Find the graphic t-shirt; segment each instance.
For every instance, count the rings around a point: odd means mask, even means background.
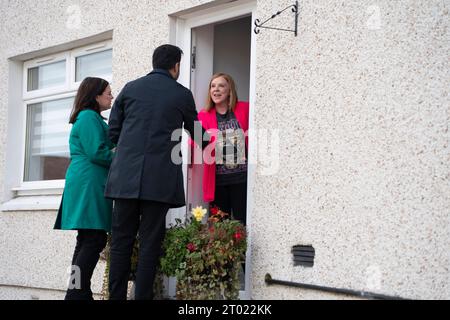
[[[218,125],[218,134],[215,152],[216,154],[216,184],[220,186],[244,183],[247,181],[247,159],[245,145],[245,135],[232,111],[228,111],[224,116],[216,112]]]

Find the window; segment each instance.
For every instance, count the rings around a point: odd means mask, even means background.
[[[68,140],[71,127],[68,123],[68,118],[75,98],[71,97],[66,99],[51,100],[27,105],[27,128],[25,156],[25,162],[24,181],[58,180],[64,179],[66,170],[69,164],[70,155],[68,145]]]
[[[112,77],[112,54],[111,41],[98,44],[24,62],[24,89],[23,96],[26,118],[26,129],[25,152],[23,180],[25,184],[53,180],[63,180],[70,161],[69,138],[71,127],[68,122],[76,93],[82,80],[88,76],[99,77],[103,78],[110,82]]]
[[[76,80],[77,82],[81,81],[88,76],[94,74],[100,76],[109,76],[112,72],[112,51],[110,50],[100,52],[77,57],[76,60]]]
[[[66,61],[61,61],[57,62],[28,69],[28,82],[27,90],[32,91],[53,87],[60,85],[64,85],[65,81],[65,77]]]

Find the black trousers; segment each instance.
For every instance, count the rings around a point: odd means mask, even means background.
[[[134,242],[139,231],[139,252],[135,286],[135,300],[149,300],[153,299],[153,285],[160,256],[162,252],[161,247],[164,239],[166,228],[165,223],[169,205],[163,203],[133,199],[115,199],[112,221],[112,235],[110,255],[109,291],[111,300],[126,300],[128,283],[130,272],[131,258]]]
[[[72,275],[69,287],[66,293],[65,300],[93,300],[93,294],[91,290],[91,280],[93,272],[98,262],[100,254],[106,246],[107,238],[106,232],[102,230],[78,230],[77,240],[72,261]]]
[[[246,226],[247,204],[247,183],[242,183],[240,184],[231,185],[223,186],[215,186],[215,198],[211,205],[219,207],[223,211],[227,213],[232,214],[233,218],[240,221]]]

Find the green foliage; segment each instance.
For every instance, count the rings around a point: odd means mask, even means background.
[[[246,246],[246,235],[245,228],[239,221],[226,219],[227,214],[217,209],[213,209],[207,224],[203,224],[195,219],[191,219],[184,223],[179,220],[168,230],[163,244],[164,254],[160,261],[162,272],[169,276],[177,276],[177,298],[185,300],[230,299],[237,299],[240,285],[238,277],[241,266],[245,259]]]
[[[180,219],[176,219],[176,224],[167,231],[163,245],[164,255],[160,261],[162,272],[168,276],[177,276],[177,270],[181,268],[186,259],[186,257],[189,252],[187,245],[198,231],[201,227],[201,224],[195,220],[189,224],[183,224]]]

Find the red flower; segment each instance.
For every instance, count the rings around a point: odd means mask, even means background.
[[[191,252],[197,251],[195,250],[197,249],[195,245],[196,244],[191,243],[190,242],[187,246],[187,249]]]
[[[213,214],[213,216],[218,214],[219,210],[217,207],[212,207],[210,210],[212,216]]]
[[[233,236],[236,241],[238,241],[242,239],[243,238],[243,234],[239,232],[238,232],[233,235],[235,236]]]

